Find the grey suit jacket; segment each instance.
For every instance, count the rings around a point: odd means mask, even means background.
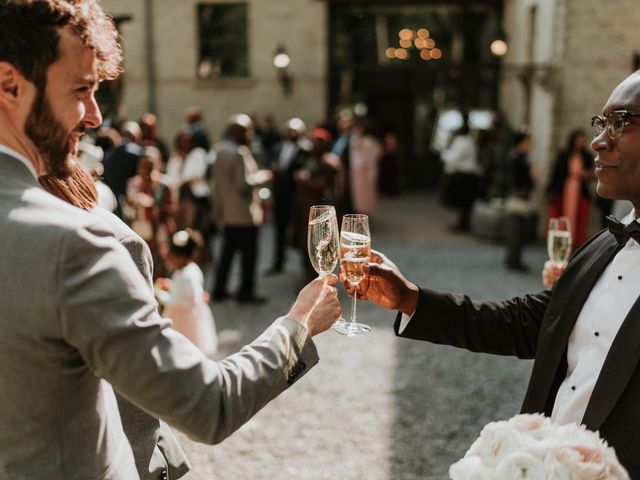
[[[258,170],[258,166],[249,149],[245,146],[240,146],[229,140],[223,140],[216,151],[216,160],[213,166],[214,196],[214,219],[227,227],[248,227],[260,225],[263,221],[262,209],[258,195],[255,175]]]
[[[317,362],[317,353],[307,330],[299,323],[285,317],[277,319],[256,341],[218,363],[210,360],[158,315],[154,298],[130,257],[99,219],[61,201],[43,191],[25,166],[12,157],[0,155],[0,348],[0,479],[84,480],[89,479],[129,480],[139,478],[129,442],[124,433],[113,388],[141,409],[183,431],[197,442],[218,443],[231,434],[268,402],[293,383]]]
[[[157,419],[140,409],[116,392],[116,398],[124,431],[131,445],[138,473],[141,479],[156,480],[167,474],[170,479],[179,479],[190,470],[190,465],[187,458],[170,428],[165,422]],[[149,288],[153,289],[153,264],[151,252],[145,241],[115,215],[102,208],[98,207],[91,211],[107,224],[120,244],[124,246],[134,262],[138,270],[143,276]]]

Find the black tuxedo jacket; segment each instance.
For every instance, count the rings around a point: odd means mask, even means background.
[[[569,337],[580,312],[593,286],[619,249],[615,239],[606,230],[594,237],[575,253],[562,277],[556,283],[553,289],[500,302],[476,302],[463,295],[442,294],[428,289],[421,289],[417,309],[408,325],[400,336],[464,348],[471,351],[516,356],[520,358],[535,359],[532,373],[522,408],[523,413],[540,412],[550,416],[558,389],[566,375],[567,363],[566,356]],[[632,478],[640,478],[640,371],[638,367],[640,356],[640,301],[636,300],[617,334],[609,351],[586,409],[582,423],[592,430],[597,431],[614,447],[621,462],[628,470]],[[394,327],[397,334],[400,322],[399,314]]]

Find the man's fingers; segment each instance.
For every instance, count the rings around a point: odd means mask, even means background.
[[[379,264],[371,263],[362,267],[365,273],[371,276],[383,276],[387,274],[391,271],[389,267],[385,265]]]
[[[326,289],[327,293],[334,296],[337,296],[338,291],[336,287],[331,286],[327,286]]]
[[[371,250],[371,253],[370,262],[379,264],[384,262],[385,258],[383,254],[375,250]]]
[[[332,274],[329,274],[324,277],[325,278],[328,285],[333,287],[337,285],[338,283],[338,278],[336,275]]]

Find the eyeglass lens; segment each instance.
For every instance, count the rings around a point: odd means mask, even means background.
[[[595,135],[597,136],[601,134],[606,127],[608,135],[613,139],[619,138],[621,136],[625,123],[625,119],[623,113],[613,113],[605,117],[596,116],[592,120],[592,127]]]

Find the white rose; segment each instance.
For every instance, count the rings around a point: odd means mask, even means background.
[[[521,414],[515,416],[508,420],[508,423],[515,428],[518,432],[528,432],[542,428],[551,424],[551,422],[549,418],[541,414]]]
[[[475,442],[473,446],[473,454],[479,455],[482,460],[484,465],[491,468],[495,466],[499,461],[504,456],[521,449],[522,445],[521,434],[514,428],[506,422],[493,422],[484,427],[481,433],[479,441]]]
[[[543,460],[527,452],[514,452],[503,458],[498,465],[496,471],[496,479],[503,480],[547,480],[548,478],[546,467]]]
[[[482,465],[482,460],[477,456],[469,456],[460,460],[451,466],[449,470],[449,475],[451,480],[494,480],[494,471]]]

